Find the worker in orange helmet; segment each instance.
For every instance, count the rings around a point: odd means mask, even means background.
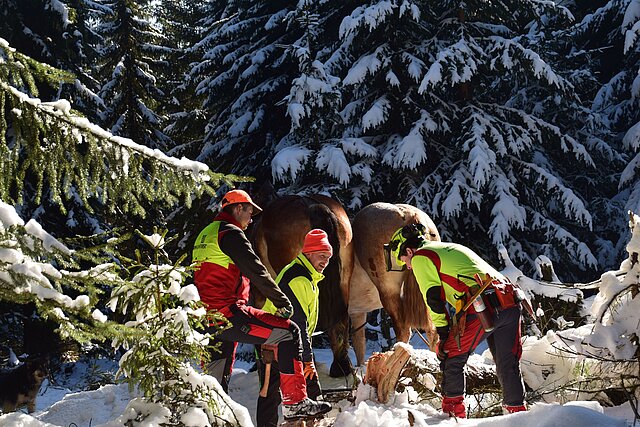
[[[215,335],[213,344],[220,343],[220,349],[211,351],[211,361],[206,367],[206,372],[217,378],[227,392],[237,343],[242,342],[256,345],[267,344],[277,345],[280,361],[280,387],[285,418],[292,419],[319,415],[329,411],[331,407],[327,402],[317,402],[308,398],[301,354],[300,330],[296,324],[289,319],[293,312],[291,303],[278,287],[254,251],[244,232],[252,221],[252,217],[262,211],[244,190],[231,190],[223,197],[220,211],[210,224],[201,231],[194,244],[193,261],[198,265],[193,278],[202,300],[210,310],[215,310],[226,317],[230,327]],[[271,300],[276,308],[275,315],[248,305],[250,284]],[[210,332],[217,332],[217,325],[210,325]]]

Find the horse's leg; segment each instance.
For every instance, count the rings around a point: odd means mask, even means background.
[[[396,336],[396,342],[401,341],[408,342],[409,334],[408,328],[403,326],[401,310],[402,306],[399,292],[391,291],[387,289],[383,288],[379,285],[380,299],[383,307],[392,320],[392,322]]]
[[[334,378],[347,376],[351,374],[353,370],[351,362],[348,356],[348,351],[349,345],[348,341],[349,329],[349,317],[345,310],[345,313],[335,326],[327,331],[331,346],[334,353],[334,359],[331,365],[329,375]]]
[[[352,331],[351,338],[356,356],[357,364],[359,366],[363,366],[365,361],[364,361],[366,349],[365,330],[366,319],[367,313],[352,313],[350,315],[352,328],[353,332]]]
[[[407,326],[405,322],[401,321],[394,321],[394,329],[396,334],[396,338],[398,342],[403,342],[408,343],[408,342],[410,338],[410,328]]]
[[[341,234],[342,241],[349,241],[346,245],[341,247],[339,252],[340,256],[340,289],[343,301],[345,302],[345,312],[339,314],[339,323],[329,331],[334,358],[330,370],[331,377],[340,377],[350,375],[353,371],[353,367],[348,355],[350,330],[349,316],[347,310],[350,293],[350,285],[354,267],[354,259],[353,248],[350,244],[350,239],[345,239],[346,228],[350,229],[350,225],[347,219],[343,219],[342,225]]]

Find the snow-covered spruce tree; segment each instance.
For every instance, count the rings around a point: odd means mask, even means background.
[[[0,39],[0,168],[3,172],[0,182],[0,199],[10,203],[21,203],[23,199],[25,175],[31,175],[35,191],[35,202],[39,203],[45,189],[49,191],[50,198],[65,212],[64,200],[78,199],[86,209],[91,209],[90,198],[96,198],[108,212],[146,216],[141,204],[154,202],[169,206],[181,202],[189,206],[194,195],[211,194],[223,182],[230,184],[233,177],[211,172],[206,165],[184,159],[173,158],[127,139],[114,136],[81,117],[75,115],[66,101],[43,102],[24,93],[38,94],[34,80],[57,81],[65,78],[66,74],[17,52]]]
[[[39,88],[48,99],[57,99],[63,97],[73,102],[77,109],[90,116],[101,108],[101,100],[95,93],[98,89],[96,81],[90,76],[91,71],[87,69],[87,51],[90,50],[89,40],[85,40],[85,10],[69,8],[65,1],[57,0],[1,0],[0,5],[0,38],[4,38],[13,47],[36,60],[73,73],[76,78],[70,81],[61,81],[54,87],[44,86]],[[88,0],[71,0],[78,6],[96,4]]]
[[[355,163],[354,158],[365,155],[373,156],[376,152],[362,140],[355,138],[337,138],[333,136],[342,134],[341,97],[339,86],[340,79],[331,75],[323,61],[329,59],[330,48],[335,39],[328,38],[326,28],[333,28],[335,18],[329,11],[327,2],[312,2],[303,0],[286,16],[289,21],[295,20],[304,31],[299,39],[294,42],[289,48],[298,61],[299,75],[292,80],[289,93],[285,98],[291,125],[289,133],[282,138],[274,148],[275,154],[271,162],[273,181],[281,181],[288,184],[284,191],[290,193],[315,192],[329,191],[337,189],[348,181],[355,182],[358,175],[369,181],[371,170],[365,163]]]
[[[640,3],[634,0],[610,0],[601,7],[592,6],[589,14],[576,26],[573,34],[577,45],[583,49],[592,52],[593,59],[592,64],[593,70],[599,77],[601,86],[593,98],[593,111],[604,116],[613,134],[613,139],[626,155],[626,167],[620,175],[616,174],[614,178],[619,178],[618,187],[619,192],[614,199],[620,205],[624,204],[626,209],[636,212],[640,211],[640,128],[640,79],[637,74],[640,63]],[[627,240],[626,228],[622,222],[616,229],[621,238],[618,242],[619,252],[624,252],[624,245]]]
[[[94,256],[107,255],[103,250],[79,251],[72,250],[45,231],[40,224],[32,219],[25,224],[13,207],[0,200],[0,301],[19,305],[34,304],[40,317],[57,324],[57,331],[62,339],[72,339],[81,343],[103,341],[123,333],[123,329],[112,322],[107,322],[106,316],[96,306],[105,285],[112,285],[120,282],[116,272],[115,264],[106,263],[84,270],[80,268],[80,264],[97,260]],[[74,293],[74,298],[70,297],[68,293]],[[115,238],[114,243],[120,240]]]
[[[342,76],[345,136],[360,138],[378,150],[381,162],[373,165],[373,180],[363,199],[370,200],[382,198],[415,204],[434,216],[444,238],[465,243],[496,262],[496,247],[503,243],[514,262],[533,272],[535,256],[542,254],[563,265],[567,278],[598,265],[595,256],[576,232],[592,228],[592,217],[569,171],[592,168],[601,148],[588,146],[554,122],[558,115],[580,121],[581,103],[563,72],[551,67],[541,33],[552,30],[543,24],[559,24],[567,19],[567,10],[549,3],[520,0],[501,3],[405,1],[371,2],[356,8],[342,20],[340,28],[341,44],[327,63],[333,75]]]
[[[194,362],[206,360],[209,335],[198,332],[208,322],[224,324],[224,316],[207,313],[193,284],[184,285],[189,272],[179,262],[172,265],[164,252],[166,231],[147,236],[140,235],[151,248],[151,255],[145,261],[146,253],[138,252],[138,260],[127,268],[135,276],[130,280],[113,290],[110,303],[111,310],[132,319],[125,323],[132,333],[112,342],[115,348],[122,346],[128,351],[121,357],[118,375],[123,375],[132,388],[137,387],[143,397],[132,400],[119,420],[125,425],[149,424],[167,426],[251,425],[247,410],[232,402],[213,377],[202,375],[192,367]]]
[[[17,49],[39,61],[61,68],[65,64],[69,65],[77,56],[76,43],[79,35],[74,32],[73,23],[69,15],[69,11],[63,2],[59,0],[0,0],[0,37],[6,40]]]
[[[196,89],[197,84],[188,74],[193,64],[197,62],[200,55],[194,47],[204,37],[211,5],[209,0],[195,2],[187,0],[164,2],[159,3],[159,19],[168,44],[172,49],[167,61],[170,65],[163,80],[165,87],[164,91],[167,95],[164,100],[163,113],[167,115],[166,126],[163,131],[172,139],[174,145],[168,153],[172,155],[185,155],[192,158],[196,157],[199,153],[204,135],[204,131],[208,118],[202,109],[203,97],[198,95]]]
[[[300,2],[300,10],[297,1],[229,1],[219,3],[209,16],[216,17],[207,35],[196,47],[202,51],[202,60],[192,69],[191,78],[199,82],[198,91],[207,97],[204,106],[210,116],[205,138],[198,160],[213,164],[219,164],[222,170],[250,174],[259,180],[268,180],[271,176],[271,160],[274,154],[274,148],[291,129],[285,98],[291,93],[292,83],[300,74],[297,52],[304,47],[307,26],[298,18],[305,2]],[[324,12],[315,11],[319,20],[317,27],[324,35],[332,29],[329,17],[335,21],[336,15],[330,14],[329,3],[319,2]],[[326,42],[318,42],[315,49],[323,49]]]
[[[110,0],[103,3],[113,11],[113,15],[106,18],[97,31],[105,39],[101,50],[102,86],[100,94],[107,107],[100,122],[116,135],[130,138],[139,143],[151,148],[166,149],[171,146],[171,141],[162,131],[161,118],[155,111],[165,95],[162,91],[156,77],[156,69],[166,55],[170,53],[170,49],[160,44],[164,42],[164,38],[151,21],[147,8],[149,2],[141,0]]]
[[[93,122],[97,121],[106,108],[102,99],[98,94],[102,84],[98,81],[99,71],[97,66],[100,55],[98,47],[103,44],[102,38],[96,31],[97,23],[106,16],[111,15],[112,11],[106,6],[91,0],[67,0],[70,12],[73,17],[75,26],[75,32],[77,36],[76,47],[79,58],[64,69],[74,74],[76,78],[72,89],[65,85],[60,93],[61,98],[73,99],[74,108],[81,112]]]

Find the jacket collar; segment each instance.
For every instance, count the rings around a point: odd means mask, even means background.
[[[297,259],[300,264],[301,264],[310,272],[311,276],[313,282],[317,284],[320,281],[325,277],[323,274],[318,272],[313,266],[309,260],[305,255],[301,253],[301,254],[298,255]]]
[[[226,212],[222,211],[214,218],[214,221],[223,221],[228,222],[242,229],[241,225],[240,224],[233,216]]]

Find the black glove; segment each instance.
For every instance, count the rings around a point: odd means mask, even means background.
[[[444,347],[449,335],[449,329],[448,325],[443,327],[437,327],[436,332],[438,333],[439,339],[438,345],[436,349],[436,354],[439,360],[443,361],[446,359],[447,355]]]
[[[440,326],[442,327],[437,327],[436,330],[437,333],[441,342],[446,341],[449,335],[449,332],[450,330],[448,326]]]
[[[276,310],[275,315],[276,316],[286,319],[288,319],[292,316],[293,312],[293,310],[291,306],[287,306],[289,307],[281,307]]]

